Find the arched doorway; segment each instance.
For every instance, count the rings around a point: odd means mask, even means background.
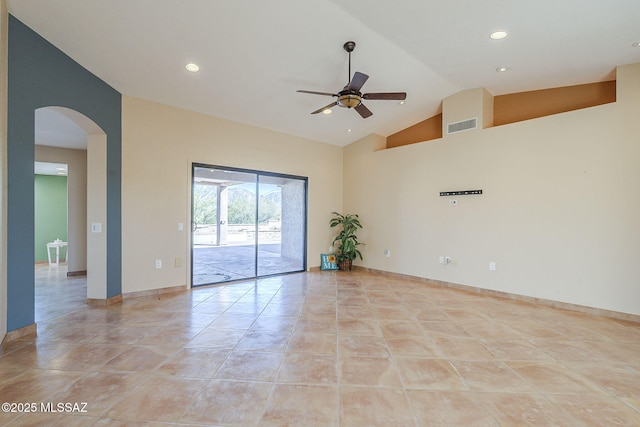
[[[83,114],[69,108],[54,106],[38,108],[35,112],[35,160],[58,162],[67,164],[68,199],[67,204],[68,213],[67,240],[67,268],[69,273],[87,273],[87,300],[107,299],[106,278],[106,241],[103,229],[106,222],[106,134],[97,124]]]

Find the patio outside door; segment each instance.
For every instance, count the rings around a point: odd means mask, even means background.
[[[192,176],[192,286],[197,286],[302,271],[306,270],[306,178],[272,173],[198,164],[194,164]]]

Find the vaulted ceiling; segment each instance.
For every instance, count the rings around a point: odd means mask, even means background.
[[[640,0],[412,0],[394,1],[372,0],[133,0],[8,0],[9,12],[121,93],[281,132],[341,146],[372,133],[388,136],[439,112],[442,99],[462,90],[485,86],[494,95],[615,79],[615,66],[640,61]],[[356,112],[336,107],[331,115],[309,114],[332,100],[321,96],[297,93],[297,89],[336,93],[348,82],[348,56],[341,46],[350,39],[358,44],[352,56],[352,70],[370,75],[362,92],[405,91],[409,94],[403,106],[396,101],[366,101],[374,116],[363,120]],[[499,29],[509,33],[503,40],[493,40],[488,36]],[[192,74],[184,68],[190,61],[199,65],[200,71]],[[499,67],[507,67],[505,72],[495,71]]]

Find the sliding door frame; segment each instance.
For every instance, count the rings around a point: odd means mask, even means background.
[[[194,285],[193,280],[194,258],[194,232],[192,227],[190,227],[190,287],[208,286],[223,283],[229,283],[242,280],[251,280],[288,274],[292,274],[306,271],[307,267],[308,211],[308,177],[266,171],[193,162],[191,169],[191,196],[190,220],[193,225],[194,208],[195,172],[197,168],[215,169],[256,175],[256,183],[255,224],[256,228],[254,246],[255,250],[254,263],[254,272],[255,276],[241,279],[228,281]],[[260,186],[260,177],[272,177],[302,181],[304,189],[304,194],[303,207],[304,211],[303,220],[303,242],[302,269],[288,272],[283,272],[258,276],[258,252],[260,243],[258,229]],[[219,223],[219,211],[216,215]]]

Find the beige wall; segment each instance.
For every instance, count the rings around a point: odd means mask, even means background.
[[[175,108],[123,95],[122,219],[123,223],[123,293],[185,285],[189,283],[190,178],[192,162],[276,172],[308,177],[308,267],[319,266],[319,253],[326,251],[331,241],[331,231],[328,225],[332,211],[342,209],[342,148]],[[155,269],[155,259],[162,259],[163,269]],[[182,267],[175,267],[175,258],[182,258]],[[184,223],[184,231],[178,231],[178,223]]]
[[[107,227],[107,143],[105,134],[93,134],[87,136],[87,169],[86,204],[87,220],[86,228],[87,256],[87,298],[98,300],[107,298],[107,243],[106,239]],[[94,224],[98,225],[99,230],[93,230]]]
[[[640,314],[640,169],[640,128],[636,125],[640,110],[640,64],[619,67],[617,79],[618,102],[503,126],[445,135],[442,139],[379,151],[381,137],[371,136],[351,144],[344,150],[344,211],[360,214],[365,228],[361,238],[366,244],[363,265],[371,268],[540,298],[633,314]],[[440,197],[439,191],[483,189],[484,195],[474,196]],[[450,107],[455,112],[464,110],[465,119],[476,115],[455,104]],[[453,265],[439,265],[440,255],[452,257]],[[489,261],[496,262],[496,271],[489,271]],[[384,249],[391,250],[391,258],[385,258]],[[458,205],[449,205],[450,199],[457,199]]]
[[[68,257],[69,263],[68,272],[82,272],[87,270],[87,224],[86,220],[87,192],[87,150],[81,150],[35,145],[35,161],[68,164]]]

